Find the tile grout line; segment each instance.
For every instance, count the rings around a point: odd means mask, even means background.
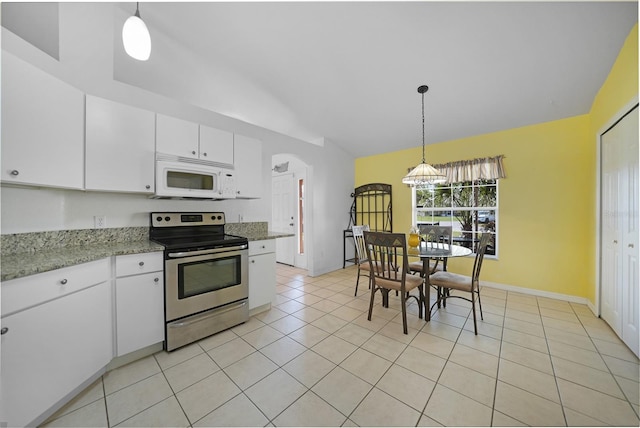
[[[540,313],[541,323],[544,335],[545,342],[547,346],[547,350],[549,357],[550,362],[556,388],[565,425],[565,426],[569,426],[567,419],[565,408],[565,405],[563,404],[563,400],[558,381],[558,376],[557,376],[548,340],[547,335],[545,324],[542,318],[542,313]],[[536,296],[537,307],[538,305],[538,310],[540,310],[540,307]]]

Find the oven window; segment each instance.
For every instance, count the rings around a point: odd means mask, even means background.
[[[178,265],[178,298],[182,299],[236,285],[241,284],[241,260],[239,255],[230,257],[182,264]]]
[[[167,177],[167,187],[172,188],[206,190],[213,190],[213,176],[210,174],[202,174],[173,171],[166,171]]]

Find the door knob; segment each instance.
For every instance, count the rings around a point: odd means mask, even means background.
[[[291,223],[288,225],[293,226],[294,226],[294,223]]]

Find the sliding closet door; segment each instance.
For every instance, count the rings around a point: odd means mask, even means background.
[[[640,324],[640,311],[638,239],[639,231],[638,198],[640,190],[639,186],[638,149],[638,108],[637,106],[601,136],[601,300],[601,316],[638,356],[639,350]]]

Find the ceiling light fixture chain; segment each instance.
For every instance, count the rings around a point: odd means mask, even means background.
[[[428,89],[429,89],[427,85],[423,85],[418,88],[418,92],[422,95],[422,162],[420,163],[426,163],[425,158],[425,128],[424,97],[424,93],[428,91]]]

